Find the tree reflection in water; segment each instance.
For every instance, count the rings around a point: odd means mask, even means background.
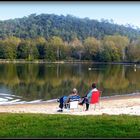
[[[10,64],[4,63],[6,64],[0,64],[0,92],[3,87],[8,88],[9,93],[5,90],[5,94],[10,94],[21,98],[22,101],[47,100],[55,99],[63,95],[69,95],[71,91],[74,87],[78,89],[79,95],[84,96],[90,88],[92,82],[96,82],[99,89],[102,90],[102,96],[109,96],[116,95],[129,94],[140,90],[140,77],[139,79],[140,71],[139,67],[135,72],[133,65],[128,65],[112,64],[108,65],[102,64],[83,64],[79,63],[69,64],[68,63],[64,64],[60,64],[46,63],[40,64],[28,63],[22,64],[16,63],[18,64],[8,63]]]

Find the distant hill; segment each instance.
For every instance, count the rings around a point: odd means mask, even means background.
[[[131,27],[126,27],[122,25],[118,25],[107,21],[102,21],[93,20],[86,18],[78,18],[70,15],[64,16],[62,15],[60,16],[52,14],[42,14],[38,15],[34,14],[32,14],[27,17],[12,19],[1,21],[0,22],[0,38],[4,38],[8,36],[15,36],[21,38],[34,38],[39,36],[43,36],[47,39],[53,36],[57,36],[61,37],[64,41],[71,41],[72,39],[76,37],[81,40],[83,40],[88,37],[92,36],[98,39],[102,39],[105,35],[112,35],[117,34],[126,36],[130,39],[135,39],[139,37],[140,35],[140,31],[139,29],[135,29]]]

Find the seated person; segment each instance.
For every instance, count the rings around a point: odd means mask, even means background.
[[[65,104],[69,105],[69,103],[69,102],[78,101],[80,100],[80,96],[77,94],[77,90],[78,89],[74,88],[71,95],[69,95],[65,103]],[[70,107],[71,106],[69,106],[69,107]]]
[[[84,111],[88,111],[89,107],[89,103],[91,98],[92,92],[94,95],[93,91],[98,91],[97,87],[96,89],[96,84],[94,82],[91,87],[91,89],[83,98],[82,96],[83,100],[82,99],[80,103],[79,104],[79,105],[83,105],[85,102],[86,106],[86,110]]]
[[[73,93],[68,96],[62,96],[59,100],[60,103],[59,106],[60,109],[56,112],[63,112],[63,107],[65,106],[66,109],[68,103],[74,101],[79,101],[80,100],[80,96],[78,95],[77,94],[77,90],[75,87],[72,92]]]

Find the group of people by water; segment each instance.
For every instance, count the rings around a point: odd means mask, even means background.
[[[86,110],[84,111],[88,111],[89,107],[90,101],[92,94],[94,94],[94,91],[98,91],[97,87],[96,89],[96,84],[94,83],[92,83],[91,88],[87,94],[85,96],[81,97],[78,95],[78,92],[76,88],[73,89],[71,94],[69,96],[65,96],[65,95],[60,98],[57,100],[59,103],[59,107],[60,109],[56,111],[59,112],[63,112],[63,108],[68,108],[69,102],[75,101],[79,101],[79,103],[77,104],[81,105],[86,104]]]

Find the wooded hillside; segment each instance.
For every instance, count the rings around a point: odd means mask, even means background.
[[[42,14],[38,15],[34,14],[32,14],[27,17],[12,19],[7,20],[3,21],[0,21],[0,38],[4,38],[8,36],[15,36],[21,38],[34,38],[40,36],[41,36],[47,39],[53,36],[57,36],[61,37],[64,41],[68,41],[68,42],[75,38],[77,38],[82,41],[88,37],[94,37],[97,39],[102,39],[106,35],[111,35],[118,34],[123,36],[127,36],[130,39],[136,39],[139,35],[140,37],[140,31],[138,28],[137,30],[130,27],[126,27],[122,25],[119,25],[111,23],[107,20],[102,20],[102,22],[100,22],[96,20],[91,20],[87,18],[78,18],[70,15],[64,16],[62,15],[60,16],[52,14]]]

